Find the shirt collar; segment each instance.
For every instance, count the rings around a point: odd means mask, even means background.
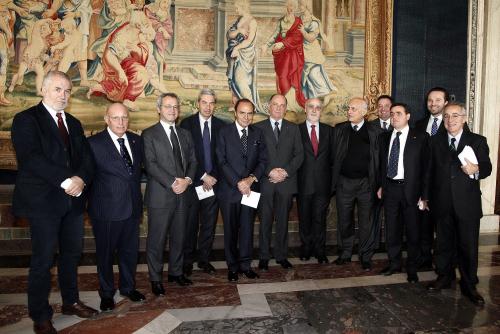
[[[238,132],[240,135],[241,137],[241,131],[244,129],[249,129],[247,128],[249,127],[245,128],[241,127],[237,121],[235,121],[235,122]],[[247,131],[247,136],[248,134],[248,130]]]
[[[459,142],[463,133],[463,128],[456,136],[452,136],[449,132],[448,135],[448,142],[451,143],[451,139],[454,138],[456,139],[455,145],[458,145]]]
[[[110,136],[113,141],[114,142],[118,140],[116,139],[122,138],[126,140],[124,141],[128,141],[126,132],[122,137],[118,137],[113,131],[112,132],[108,125],[107,130]]]
[[[435,117],[436,118],[440,121],[442,121],[443,115],[442,114],[436,115],[438,116],[431,115],[431,119],[433,122]]]
[[[357,123],[353,123],[351,122],[350,124],[352,129],[355,125],[357,125],[358,128],[356,129],[360,130],[364,124],[365,120],[364,122],[364,118],[362,121],[356,124]]]
[[[310,121],[306,119],[306,124],[308,128],[311,128],[311,125],[315,125],[317,129],[319,126],[319,122],[318,122],[315,124],[311,123]]]
[[[271,117],[269,119],[271,123],[272,127],[274,127],[276,122],[280,123],[278,125],[280,128],[282,124],[282,119],[278,120],[276,120]]]
[[[65,115],[64,110],[62,111],[57,111],[55,110],[51,107],[46,104],[42,101],[43,106],[46,108],[46,109],[51,115],[54,119],[57,119],[57,115],[55,115],[59,112],[63,113],[62,114],[63,119],[65,119]]]
[[[173,126],[175,129],[175,123],[169,123],[162,120],[160,120],[161,125],[166,129],[170,129],[170,126]]]
[[[209,121],[208,122],[210,125],[211,123],[212,116],[211,116],[207,119],[206,119],[202,116],[200,112],[198,112],[199,120],[202,125],[203,123],[204,125],[205,121]]]
[[[408,123],[405,127],[399,130],[395,130],[397,129],[393,128],[393,132],[394,136],[397,132],[401,132],[401,135],[407,135],[409,131],[409,127]]]

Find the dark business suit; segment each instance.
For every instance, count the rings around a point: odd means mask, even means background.
[[[452,260],[456,250],[461,278],[462,289],[474,290],[478,280],[477,274],[479,225],[482,216],[481,195],[479,180],[471,179],[461,169],[457,154],[461,152],[466,145],[472,148],[478,160],[479,170],[478,178],[483,179],[491,174],[492,166],[489,157],[489,149],[485,137],[473,133],[464,129],[456,149],[457,153],[452,153],[449,147],[448,134],[444,133],[431,137],[430,142],[430,162],[428,170],[428,183],[424,190],[424,198],[429,200],[430,211],[437,224],[437,248],[436,265],[438,274],[452,280],[454,268]]]
[[[29,315],[36,323],[52,319],[53,310],[47,301],[51,287],[51,277],[50,270],[52,266],[55,247],[59,242],[58,271],[59,283],[63,304],[70,305],[78,301],[77,268],[82,249],[83,227],[83,214],[86,198],[86,189],[78,198],[67,195],[60,185],[64,180],[73,176],[79,176],[86,184],[90,184],[95,169],[91,153],[80,122],[69,114],[65,112],[69,141],[69,148],[66,147],[60,134],[56,123],[43,104],[39,104],[15,115],[12,126],[11,135],[18,162],[18,172],[13,197],[13,211],[16,216],[27,217],[30,224],[32,250],[28,288],[28,301]]]
[[[318,258],[325,257],[326,255],[325,247],[326,243],[326,219],[331,196],[333,195],[331,178],[333,167],[334,157],[333,150],[333,128],[327,124],[319,123],[318,153],[315,157],[306,122],[299,125],[304,154],[304,159],[302,164],[298,171],[298,197],[299,231],[301,242],[301,254],[306,258],[312,254]]]
[[[427,155],[429,134],[412,129],[409,129],[404,149],[403,153],[403,166],[404,170],[403,183],[396,183],[387,177],[388,161],[390,153],[391,138],[394,132],[387,132],[380,135],[380,184],[382,192],[386,226],[386,245],[389,261],[389,268],[397,270],[401,268],[401,256],[403,233],[403,225],[406,225],[406,238],[408,254],[406,265],[406,269],[409,274],[416,274],[420,254],[419,233],[419,214],[417,204],[423,193],[423,185],[425,181],[425,169],[428,159]]]
[[[243,155],[243,148],[238,130],[234,122],[223,127],[220,131],[217,140],[216,152],[218,166],[220,173],[218,196],[224,223],[224,248],[227,265],[230,271],[235,272],[239,270],[245,272],[249,270],[251,265],[253,244],[253,231],[255,215],[255,209],[240,204],[242,196],[237,186],[238,182],[252,174],[257,178],[259,182],[254,182],[251,187],[252,191],[259,191],[259,185],[265,175],[265,169],[268,161],[264,137],[261,130],[252,125],[248,126],[247,154]]]
[[[276,261],[286,260],[288,252],[288,222],[289,212],[291,208],[293,194],[297,193],[297,171],[303,160],[303,149],[299,130],[297,125],[283,119],[280,131],[279,139],[277,142],[272,128],[270,119],[266,119],[254,125],[261,130],[264,136],[265,141],[268,154],[268,162],[265,173],[267,177],[273,168],[283,168],[288,174],[287,178],[282,182],[276,184],[269,181],[268,177],[263,178],[260,185],[261,195],[259,206],[259,219],[260,223],[259,244],[259,256],[260,260],[269,260],[271,256],[270,251],[273,221],[276,220],[275,230],[274,251],[274,256]]]
[[[373,227],[374,249],[378,249],[380,242],[380,232],[382,225],[382,211],[383,205],[382,201],[375,197],[374,200],[373,222]],[[380,122],[380,118],[375,119],[368,122],[381,128],[385,132],[392,132],[393,128],[390,122],[390,117],[387,121],[387,129],[383,128]]]
[[[435,228],[436,224],[430,212],[426,210],[426,211],[421,212],[420,235],[421,262],[424,264],[432,264],[432,252],[434,240],[434,236]],[[420,120],[416,121],[414,128],[419,131],[426,133],[428,123],[431,116],[429,113],[427,116]],[[438,128],[437,134],[442,134],[447,132],[444,126],[444,121],[442,120]],[[430,131],[428,134],[430,135]]]
[[[393,130],[393,128],[390,122],[390,119],[387,120],[387,129],[384,129],[380,123],[380,118],[377,118],[367,122],[373,124],[379,127],[383,130],[387,132],[389,132]]]
[[[365,121],[363,125],[368,133],[369,143],[369,151],[368,176],[364,178],[354,179],[341,175],[342,166],[347,155],[350,143],[350,135],[353,130],[350,122],[344,122],[339,124],[334,127],[334,167],[332,175],[332,183],[336,192],[336,199],[338,218],[338,241],[341,252],[339,256],[343,259],[350,259],[352,255],[353,246],[355,235],[353,216],[354,205],[357,204],[359,239],[359,252],[361,261],[369,262],[375,250],[375,234],[373,230],[373,223],[372,219],[374,199],[376,195],[379,167],[379,152],[378,137],[382,130],[381,128]]]
[[[209,258],[214,238],[214,233],[218,215],[218,202],[216,196],[209,197],[200,201],[194,194],[189,207],[188,217],[184,247],[184,265],[192,265],[195,260],[196,249],[198,249],[198,263],[205,264],[209,262]],[[186,118],[180,123],[180,127],[184,128],[190,132],[192,136],[195,150],[195,155],[198,163],[193,183],[193,188],[203,185],[202,176],[206,173],[219,180],[220,176],[217,168],[215,151],[217,134],[226,123],[214,116],[211,117],[210,140],[210,156],[212,164],[212,170],[205,170],[205,158],[202,133],[199,112]],[[213,188],[214,192],[218,191],[217,183]]]
[[[132,159],[132,174],[129,173],[126,163],[114,143],[107,129],[89,138],[89,142],[94,158],[96,166],[96,173],[89,192],[88,213],[91,219],[96,243],[96,254],[101,298],[112,298],[115,292],[113,266],[115,251],[118,255],[119,265],[119,289],[121,294],[126,294],[135,289],[135,276],[139,244],[139,226],[142,215],[142,197],[140,184],[143,150],[141,137],[131,132],[126,133],[127,140],[130,146],[130,155]]]
[[[189,187],[181,194],[175,194],[171,188],[176,178],[190,177],[193,181],[197,165],[191,134],[186,130],[175,126],[182,153],[182,175],[177,175],[173,148],[168,136],[160,122],[142,131],[142,136],[144,147],[144,163],[148,178],[145,194],[145,202],[148,212],[147,258],[150,281],[161,282],[163,269],[163,255],[168,232],[169,237],[169,275],[176,276],[182,275],[183,257],[183,247],[187,217],[187,208],[191,194]]]

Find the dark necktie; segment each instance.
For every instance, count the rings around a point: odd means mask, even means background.
[[[62,114],[61,112],[57,112],[56,114],[57,118],[57,121],[59,132],[64,143],[67,148],[69,147],[69,135],[67,130],[65,126],[62,118]]]
[[[170,138],[173,150],[174,157],[177,177],[184,177],[182,158],[181,150],[177,135],[176,134],[174,128],[174,126],[170,126]]]
[[[398,164],[400,149],[400,142],[399,138],[401,134],[400,130],[396,134],[396,136],[393,141],[389,157],[389,161],[387,171],[387,177],[391,178],[391,179],[395,177],[397,175],[398,169]]]
[[[383,129],[386,130],[387,130],[387,122],[385,121],[383,121]]]
[[[356,133],[358,130],[358,125],[354,125],[353,128],[353,129]]]
[[[455,145],[456,139],[457,138],[451,138],[449,147],[450,151],[454,152],[454,154],[457,150]]]
[[[208,125],[208,121],[205,121],[204,126],[202,137],[203,141],[204,161],[204,165],[205,171],[208,175],[211,172],[213,167],[212,162],[211,150],[210,137],[210,133]]]
[[[134,174],[133,173],[133,166],[131,157],[125,145],[125,143],[124,138],[118,138],[117,140],[119,144],[120,148],[120,154],[122,157],[124,161],[129,174],[130,175]]]
[[[243,155],[246,159],[247,153],[248,140],[247,133],[247,129],[242,129],[241,132],[242,130],[241,142],[243,150]]]
[[[277,121],[273,124],[275,125],[273,131],[276,141],[277,142],[279,141],[280,131],[279,126],[279,122]]]
[[[314,156],[317,157],[318,153],[318,140],[315,128],[317,126],[315,125],[311,125],[311,142],[313,150]]]
[[[431,127],[431,134],[429,135],[434,136],[437,132],[438,128],[437,123],[438,118],[436,117],[435,116]]]

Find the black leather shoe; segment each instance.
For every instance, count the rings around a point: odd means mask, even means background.
[[[298,258],[302,261],[308,261],[310,260],[310,256],[306,256],[302,255]]]
[[[363,270],[369,272],[367,271],[371,271],[372,267],[371,262],[369,261],[362,261],[361,264]]]
[[[259,263],[258,268],[260,271],[267,272],[269,269],[268,265],[269,261],[270,260],[259,260]]]
[[[176,276],[170,275],[168,275],[168,282],[175,282],[179,285],[182,286],[186,286],[191,285],[194,283],[189,279],[187,278],[183,275]]]
[[[408,273],[407,280],[410,283],[418,283],[419,281],[418,275],[415,273]]]
[[[462,294],[468,298],[474,305],[479,306],[484,306],[485,302],[483,297],[474,289],[475,290],[466,289],[462,289]]]
[[[237,272],[229,271],[228,272],[228,281],[231,282],[237,282],[238,280],[238,274]]]
[[[112,298],[105,297],[101,298],[100,306],[100,310],[104,312],[108,312],[114,309],[115,307],[115,303],[113,298]]]
[[[293,266],[287,259],[283,259],[285,260],[277,261],[278,265],[279,263],[283,269],[289,269],[293,268]]]
[[[216,269],[214,267],[211,263],[207,262],[208,263],[198,263],[198,268],[202,270],[203,270],[204,273],[210,274],[214,274],[216,273]]]
[[[347,259],[339,257],[333,262],[337,265],[343,265],[347,263],[350,263],[351,261],[351,259]]]
[[[152,293],[156,296],[165,296],[165,290],[162,283],[158,281],[151,281]]]
[[[34,333],[39,334],[57,334],[57,332],[55,328],[54,328],[51,320],[46,320],[46,321],[35,323],[34,322],[33,329]]]
[[[328,258],[327,257],[323,255],[324,256],[318,256],[317,259],[318,263],[321,264],[328,264],[329,262]]]
[[[251,279],[259,278],[260,276],[255,272],[251,269],[250,269],[246,271],[240,271],[240,273],[241,273],[248,278]]]
[[[193,265],[191,264],[184,264],[183,267],[183,274],[188,277],[192,275],[193,269]]]
[[[444,289],[450,289],[451,287],[451,281],[443,276],[438,276],[438,278],[427,286],[427,290],[432,292],[436,292],[441,290]]]
[[[123,296],[126,297],[133,302],[140,302],[145,300],[146,299],[144,295],[138,291],[136,290],[131,290],[130,292],[124,293],[120,293],[122,297]]]
[[[396,273],[402,273],[401,268],[396,268],[388,266],[386,267],[380,271],[380,274],[386,276],[390,276]]]

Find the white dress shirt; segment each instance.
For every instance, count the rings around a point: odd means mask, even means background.
[[[249,134],[248,131],[248,127],[244,128],[240,126],[238,122],[235,122],[238,132],[240,139],[241,139],[243,133],[242,132],[243,129],[246,129],[247,134],[247,138]]]
[[[319,122],[315,124],[312,123],[307,120],[306,121],[306,125],[309,136],[310,139],[311,137],[311,125],[315,125],[315,130],[317,138],[318,143],[319,145]]]
[[[400,146],[398,161],[398,168],[396,176],[392,179],[397,180],[404,180],[404,162],[403,164],[404,151],[409,131],[409,126],[407,125],[402,129],[400,130],[393,129],[391,136],[389,149],[387,159],[388,163],[389,161],[390,154],[393,143],[393,142],[397,135],[395,134],[399,131],[401,132],[401,135],[399,136]]]
[[[354,126],[357,126],[357,130],[355,131],[359,131],[362,127],[363,126],[365,121],[364,122],[364,118],[361,122],[357,123],[352,123],[351,121],[351,126],[354,130]]]
[[[202,138],[203,136],[203,132],[205,124],[205,121],[209,122],[208,123],[209,133],[211,139],[211,123],[212,117],[210,117],[207,119],[206,119],[199,113],[198,113]]]
[[[66,120],[65,112],[63,111],[56,111],[52,108],[47,105],[42,101],[43,106],[45,107],[54,120],[57,126],[58,126],[58,119],[56,114],[59,112],[62,114],[62,119],[65,126],[69,134],[69,131]]]
[[[129,153],[130,157],[133,163],[133,156],[131,148],[129,143],[128,138],[126,132],[122,137],[118,137],[115,133],[111,131],[109,127],[107,127],[107,130],[114,144],[118,151],[119,153],[120,151],[120,145],[118,141],[119,138],[123,138],[124,140],[124,144]]]
[[[271,126],[274,132],[275,124],[277,121],[278,123],[278,128],[281,132],[282,124],[282,119],[278,120],[276,120],[270,117],[269,120],[271,124]]]
[[[435,118],[437,118],[437,129],[439,129],[441,123],[443,118],[441,113],[437,116],[430,115],[429,120],[426,128],[426,132],[430,135],[431,135],[432,124],[433,124]]]

